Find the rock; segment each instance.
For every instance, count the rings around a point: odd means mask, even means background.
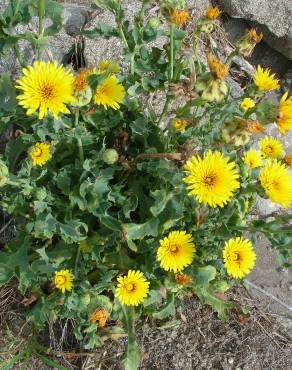
[[[69,4],[71,5],[64,5],[64,28],[67,34],[71,36],[74,36],[78,34],[80,30],[86,23],[89,17],[91,10],[87,8],[77,5]]]
[[[292,68],[286,72],[282,78],[282,83],[281,87],[283,92],[289,91],[291,96],[292,92]]]
[[[241,18],[253,23],[256,26],[263,32],[265,41],[276,50],[280,52],[288,58],[292,60],[292,2],[285,0],[276,0],[272,1],[268,0],[247,0],[243,2],[242,0],[218,0],[218,3],[221,8],[231,16],[237,18]]]

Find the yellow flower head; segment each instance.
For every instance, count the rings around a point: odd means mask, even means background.
[[[225,266],[228,274],[235,278],[242,278],[250,272],[253,268],[255,264],[256,256],[251,243],[249,240],[241,238],[242,237],[239,237],[228,240],[225,244],[223,252],[223,257]]]
[[[170,22],[179,28],[182,28],[187,21],[191,19],[191,18],[188,12],[183,10],[173,9],[170,15]]]
[[[219,17],[222,12],[217,6],[215,7],[214,7],[211,6],[206,9],[205,15],[208,19],[214,21],[212,20],[216,20]]]
[[[209,151],[204,155],[204,159],[198,156],[194,156],[190,158],[185,165],[184,168],[188,176],[183,179],[184,182],[188,184],[189,195],[195,196],[198,202],[210,205],[212,207],[223,207],[232,197],[234,193],[240,186],[238,179],[239,175],[234,162],[229,162],[229,158],[225,156],[218,151],[213,152]]]
[[[253,28],[250,29],[246,31],[246,36],[247,40],[251,43],[258,43],[262,40],[263,36],[263,34],[261,33],[257,33],[257,29]]]
[[[278,110],[278,118],[277,123],[279,130],[282,134],[285,134],[287,130],[292,130],[292,97],[291,95],[288,99],[288,92],[286,92],[281,98]]]
[[[103,73],[107,72],[114,73],[118,73],[120,70],[119,65],[118,67],[117,63],[107,60],[102,60],[99,62],[98,69],[98,73]]]
[[[212,53],[208,53],[207,58],[209,68],[212,74],[215,78],[215,79],[224,80],[226,77],[228,73],[229,69],[228,65],[221,63],[219,59],[215,57]]]
[[[245,164],[250,168],[252,169],[258,167],[262,165],[262,159],[261,154],[258,150],[250,149],[245,154],[242,159]]]
[[[292,167],[292,155],[286,155],[284,158],[285,162],[289,165],[288,166]]]
[[[120,108],[120,104],[123,100],[125,96],[125,90],[123,86],[119,82],[116,76],[112,75],[103,80],[100,85],[97,86],[94,97],[94,102],[98,105],[102,105],[106,109],[110,107],[116,110]]]
[[[192,240],[192,236],[184,231],[171,231],[168,236],[160,240],[160,245],[157,251],[157,259],[160,263],[160,265],[164,270],[169,271],[177,272],[182,270],[186,267],[191,264],[194,258],[195,250],[195,246]]]
[[[108,312],[102,309],[96,309],[90,316],[90,321],[94,323],[97,322],[99,327],[102,328],[106,325],[107,320],[109,316]]]
[[[41,143],[36,143],[31,149],[29,152],[29,154],[31,158],[33,166],[43,166],[49,160],[51,156],[50,151],[50,146],[49,144]]]
[[[65,269],[67,270],[62,270],[55,272],[55,277],[54,279],[56,288],[60,289],[64,294],[67,289],[67,291],[71,291],[72,289],[72,284],[73,276],[69,269]]]
[[[282,145],[281,142],[274,138],[269,136],[266,136],[260,140],[259,143],[259,147],[263,156],[267,158],[279,158],[283,156],[284,150]]]
[[[271,74],[271,72],[269,68],[264,69],[260,66],[258,66],[256,72],[253,77],[254,83],[260,91],[269,91],[277,89],[280,87],[279,80],[275,78],[275,74]]]
[[[192,281],[192,277],[188,275],[182,274],[176,274],[175,277],[176,282],[181,285],[185,285]]]
[[[184,120],[180,119],[177,119],[173,120],[172,124],[176,131],[180,132],[181,131],[185,130],[185,129],[187,126],[187,122]]]
[[[280,162],[274,159],[275,160],[269,160],[267,164],[262,168],[259,174],[259,180],[267,195],[273,202],[279,204],[285,208],[290,208],[292,204],[292,174],[286,166]]]
[[[247,110],[254,107],[255,105],[254,101],[250,98],[246,98],[241,102],[240,107],[241,108],[244,110]]]
[[[147,282],[142,272],[138,271],[129,270],[127,275],[122,277],[122,276],[117,277],[118,283],[116,291],[116,296],[120,301],[123,304],[131,306],[136,306],[142,303],[147,296],[149,291],[149,282]]]
[[[51,111],[56,119],[60,113],[70,113],[65,104],[67,104],[75,101],[73,94],[73,89],[74,77],[70,72],[65,70],[63,66],[59,65],[55,62],[50,62],[36,61],[33,65],[22,69],[24,76],[17,80],[16,88],[22,90],[22,94],[17,97],[20,105],[27,109],[27,115],[31,115],[39,109],[39,118],[41,119]]]

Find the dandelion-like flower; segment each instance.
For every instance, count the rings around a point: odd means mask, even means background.
[[[105,326],[109,315],[108,312],[102,309],[96,309],[90,316],[89,320],[94,323],[97,322],[99,327],[102,328]]]
[[[148,294],[149,290],[149,282],[145,278],[142,272],[138,271],[129,270],[127,276],[118,276],[118,283],[116,291],[116,296],[120,301],[123,304],[131,306],[136,306],[140,304],[144,301]]]
[[[256,168],[262,165],[262,159],[261,154],[258,150],[250,149],[244,155],[242,159],[245,164],[251,169]]]
[[[214,7],[211,6],[206,9],[205,15],[208,19],[213,21],[217,19],[220,15],[223,12],[219,9],[220,8],[216,6]]]
[[[263,156],[267,158],[279,158],[283,156],[284,150],[282,143],[280,141],[269,136],[266,136],[260,140],[259,143],[259,147]]]
[[[275,78],[275,74],[271,74],[271,72],[269,68],[264,69],[260,66],[258,66],[256,72],[253,77],[254,83],[260,91],[269,91],[277,89],[280,87],[279,80]]]
[[[246,110],[253,108],[255,105],[255,101],[254,103],[253,99],[249,98],[246,98],[241,102],[240,107],[241,109]]]
[[[55,276],[54,280],[56,288],[58,288],[63,294],[67,289],[67,291],[71,291],[72,289],[72,284],[73,276],[69,269],[65,269],[67,270],[62,270],[55,272]]]
[[[27,115],[32,115],[34,112],[39,111],[39,118],[41,119],[51,111],[56,119],[60,113],[71,113],[66,106],[66,104],[74,102],[73,91],[74,76],[70,72],[65,70],[63,66],[59,65],[55,62],[50,62],[36,61],[33,65],[22,69],[24,76],[17,80],[16,88],[22,91],[22,94],[17,97],[19,104],[27,110]]]
[[[33,166],[42,166],[46,163],[47,163],[51,156],[50,151],[50,146],[49,144],[41,143],[37,143],[30,149],[29,154],[32,161]]]
[[[228,73],[229,69],[228,65],[225,64],[220,62],[220,60],[210,53],[208,53],[207,57],[208,65],[212,74],[215,78],[215,79],[224,80],[226,77]]]
[[[292,175],[288,167],[280,162],[274,159],[275,160],[269,160],[267,164],[260,170],[259,177],[260,182],[270,200],[275,203],[279,204],[285,208],[290,208],[292,204]]]
[[[223,254],[224,263],[228,274],[235,278],[242,278],[250,272],[253,268],[255,264],[256,255],[253,249],[252,243],[248,240],[241,237],[236,237],[226,242],[224,247]]]
[[[170,15],[170,22],[179,28],[182,28],[187,21],[191,19],[191,18],[188,12],[183,10],[173,9]]]
[[[192,281],[192,277],[188,275],[182,274],[176,274],[175,277],[176,282],[181,285],[185,285],[191,282]]]
[[[120,83],[116,76],[112,75],[103,80],[100,85],[97,86],[94,97],[94,102],[98,105],[102,105],[106,110],[109,106],[114,109],[119,109],[122,102],[125,96],[125,89]]]
[[[187,122],[184,120],[180,119],[176,119],[174,120],[173,120],[172,124],[175,130],[178,132],[185,130],[185,129],[187,126]]]
[[[117,63],[114,62],[109,60],[101,60],[98,65],[98,73],[103,73],[107,72],[112,73],[117,73],[121,70],[120,69]]]
[[[285,134],[287,130],[292,130],[292,97],[291,95],[288,99],[288,92],[286,92],[281,98],[278,110],[278,116],[277,123],[279,130],[282,134]]]
[[[157,259],[160,263],[160,265],[164,270],[169,271],[177,272],[182,270],[186,267],[191,264],[194,258],[195,250],[195,245],[193,242],[191,234],[187,234],[186,231],[171,231],[168,236],[160,240],[160,245],[157,251]]]
[[[188,176],[183,179],[184,182],[188,184],[189,195],[195,196],[198,202],[210,205],[212,207],[223,207],[232,197],[234,193],[240,186],[238,179],[239,177],[235,162],[229,162],[229,158],[217,151],[214,152],[208,151],[202,159],[200,156],[194,156],[190,158],[185,165],[184,168]]]

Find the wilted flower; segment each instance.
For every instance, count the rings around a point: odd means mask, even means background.
[[[175,9],[171,11],[170,18],[170,22],[179,28],[182,28],[187,21],[191,19],[189,14],[187,11]]]
[[[185,285],[192,281],[192,277],[188,275],[182,274],[176,274],[175,277],[176,282],[181,285]]]
[[[90,321],[94,323],[97,322],[99,327],[102,328],[105,326],[109,315],[108,312],[103,309],[96,309],[90,316]]]
[[[292,155],[287,155],[284,157],[284,161],[291,167],[292,167]]]
[[[208,19],[214,21],[212,20],[216,20],[219,17],[222,12],[219,8],[219,7],[216,6],[214,7],[211,6],[206,9],[205,15]]]
[[[226,77],[228,73],[229,69],[228,65],[227,65],[223,63],[211,53],[208,53],[207,57],[208,65],[210,69],[210,71],[215,79],[224,80]]]
[[[238,53],[245,57],[249,57],[252,53],[257,43],[258,43],[262,40],[263,36],[262,32],[258,34],[256,28],[252,28],[248,30],[247,29],[245,35],[237,42],[235,46],[236,46]]]

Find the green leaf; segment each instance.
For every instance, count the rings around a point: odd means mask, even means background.
[[[121,222],[115,218],[109,215],[104,215],[99,217],[100,222],[109,229],[114,231],[119,232],[121,231]]]
[[[66,224],[58,223],[58,224],[62,238],[66,243],[75,243],[85,239],[85,235],[82,234],[81,229],[83,229],[83,232],[87,233],[88,232],[88,228],[86,224],[77,220],[71,220]]]
[[[256,111],[257,117],[261,123],[266,124],[268,124],[275,121],[276,119],[276,109],[275,105],[272,101],[268,100],[265,100],[260,103],[256,105]]]
[[[155,218],[153,218],[148,221],[142,224],[129,223],[127,224],[121,224],[127,239],[132,240],[138,239],[142,239],[146,236],[157,236],[158,232],[159,220]]]
[[[236,305],[233,303],[224,301],[214,296],[212,290],[203,286],[196,286],[195,288],[195,292],[199,298],[202,303],[210,305],[215,312],[217,312],[219,318],[225,321],[228,317],[228,310],[234,307]]]
[[[196,273],[195,274],[195,280],[197,285],[206,286],[208,286],[210,282],[211,281],[215,279],[216,273],[216,269],[214,266],[208,265],[204,267],[199,267]]]
[[[16,140],[11,141],[6,145],[5,154],[7,158],[9,166],[9,170],[13,172],[15,165],[20,155],[29,148],[30,144],[24,142],[22,137],[20,136],[15,139]]]
[[[143,305],[145,307],[152,305],[159,305],[161,302],[162,298],[161,294],[157,291],[155,290],[151,290],[149,294],[149,297],[144,300]]]
[[[58,32],[59,32],[62,27],[63,23],[63,7],[59,2],[51,0],[45,0],[45,17],[50,18],[52,22],[52,23],[49,27],[45,28],[44,33],[45,36],[51,36]]]
[[[151,213],[156,217],[164,210],[168,202],[172,199],[174,193],[163,189],[162,190],[158,190],[151,192],[151,196],[155,199],[155,202],[153,206],[151,207],[150,208]]]
[[[3,110],[8,112],[13,111],[16,107],[17,106],[16,95],[15,89],[8,74],[2,74],[0,77],[0,109],[4,109]]]
[[[95,28],[91,30],[82,30],[82,35],[92,39],[99,37],[103,37],[107,39],[111,38],[112,37],[118,37],[119,35],[118,30],[117,32],[116,28],[110,26],[105,23],[101,22],[99,22]]]
[[[168,292],[167,297],[167,301],[165,306],[159,311],[153,313],[153,317],[157,319],[162,320],[166,318],[171,315],[174,315],[175,313],[174,297],[174,293],[170,292]]]

